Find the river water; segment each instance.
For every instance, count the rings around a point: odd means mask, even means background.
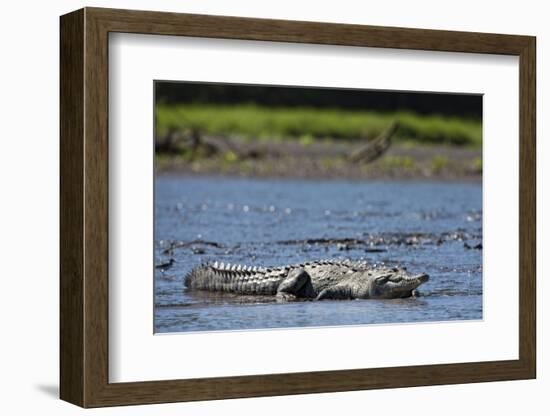
[[[307,327],[482,319],[482,189],[479,183],[368,181],[359,182],[324,180],[278,180],[158,175],[155,186],[155,263],[159,265],[175,260],[170,268],[155,268],[155,332],[209,331],[296,327]],[[186,292],[183,277],[194,267],[209,260],[263,266],[274,266],[330,258],[364,259],[372,263],[405,266],[413,273],[428,272],[430,281],[419,287],[421,297],[395,300],[365,300],[277,303],[271,298],[237,296]]]

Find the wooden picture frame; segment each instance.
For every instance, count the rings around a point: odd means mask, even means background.
[[[536,296],[535,255],[536,251],[535,106],[535,37],[306,22],[92,8],[86,8],[62,16],[60,21],[61,37],[61,121],[61,159],[60,334],[60,395],[62,399],[83,407],[91,407],[328,392],[536,378]],[[520,140],[518,148],[520,161],[519,337],[519,359],[515,360],[298,373],[123,383],[109,383],[108,374],[108,171],[108,36],[109,32],[116,32],[286,42],[510,55],[519,56],[520,76]]]

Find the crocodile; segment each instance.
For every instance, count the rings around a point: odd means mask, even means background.
[[[276,296],[277,300],[286,301],[308,299],[312,300],[335,299],[384,299],[405,298],[415,296],[417,287],[430,279],[426,273],[410,274],[405,267],[391,267],[371,265],[363,261],[341,260],[322,260],[270,268],[226,264],[217,262],[203,264],[190,271],[184,279],[188,291],[200,290],[235,293],[245,295],[259,295]]]

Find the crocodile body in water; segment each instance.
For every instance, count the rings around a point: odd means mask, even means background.
[[[412,296],[417,287],[430,279],[426,273],[414,275],[407,272],[405,268],[392,268],[368,265],[367,263],[348,260],[325,260],[272,268],[254,267],[219,263],[205,264],[195,268],[185,277],[185,284],[188,290],[202,290],[235,293],[245,295],[266,295],[275,296],[280,300],[309,299],[381,299],[404,298]]]

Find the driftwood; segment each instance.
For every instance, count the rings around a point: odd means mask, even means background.
[[[348,160],[355,162],[359,162],[370,163],[377,159],[387,151],[391,144],[391,139],[399,127],[397,122],[394,122],[377,137],[373,140],[352,151],[348,156]]]
[[[227,137],[221,136],[203,136],[202,139],[202,145],[207,147],[211,149],[211,153],[225,153],[230,152],[234,154],[238,159],[244,159],[254,157],[253,153],[252,155],[253,150],[248,150],[244,148],[237,143],[233,140]]]
[[[220,136],[213,137],[203,135],[199,129],[192,128],[184,130],[170,129],[167,133],[156,140],[155,149],[157,153],[172,154],[180,153],[184,149],[190,149],[193,156],[200,152],[204,156],[210,156],[221,153],[232,152],[239,158],[248,156],[234,143],[230,139]]]
[[[209,157],[222,154],[231,153],[238,159],[244,160],[249,159],[257,159],[267,155],[274,157],[281,156],[276,149],[269,149],[263,146],[253,145],[247,145],[237,142],[229,137],[204,135],[199,128],[189,128],[184,130],[171,129],[164,135],[157,139],[155,149],[157,153],[172,154],[178,154],[185,150],[190,151],[191,158],[202,157]],[[392,137],[398,129],[398,123],[394,122],[385,130],[373,140],[359,146],[348,153],[342,153],[350,162],[359,163],[370,163],[382,156],[390,147]]]
[[[181,143],[183,139],[183,136],[179,130],[172,128],[167,131],[167,133],[160,137],[155,140],[155,152],[158,153],[173,154],[178,153],[179,149],[179,143]]]

